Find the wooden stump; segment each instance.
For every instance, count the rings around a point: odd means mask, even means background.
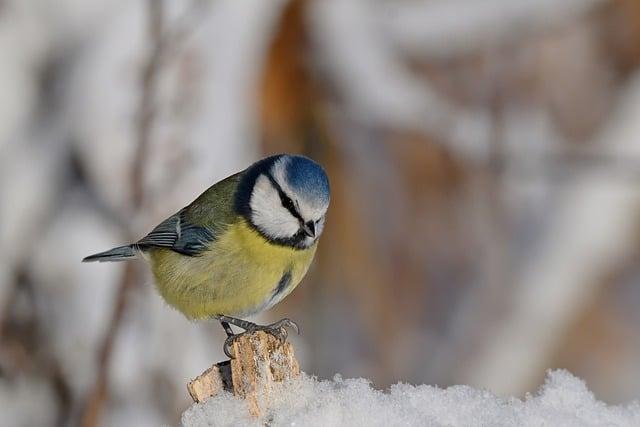
[[[291,344],[287,342],[281,344],[274,336],[261,331],[239,337],[233,344],[232,351],[234,359],[217,363],[190,382],[187,386],[189,393],[195,402],[201,402],[224,391],[228,391],[246,400],[251,414],[257,416],[264,412],[268,406],[273,383],[283,381],[300,375],[300,369]]]

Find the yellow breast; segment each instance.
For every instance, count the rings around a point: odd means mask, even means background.
[[[242,220],[232,225],[212,243],[208,251],[197,257],[184,256],[167,249],[152,249],[149,254],[152,269],[158,290],[165,300],[188,317],[194,319],[204,319],[219,314],[234,316],[243,316],[253,314],[268,308],[282,299],[292,291],[304,277],[316,251],[316,243],[308,249],[300,250],[273,244],[269,242],[250,227],[245,221]],[[279,281],[287,274],[291,274],[287,285],[278,289]]]

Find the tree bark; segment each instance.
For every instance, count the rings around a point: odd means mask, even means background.
[[[254,416],[258,416],[268,408],[273,382],[280,382],[300,376],[299,364],[295,357],[292,345],[287,342],[281,344],[275,337],[262,331],[258,331],[251,334],[246,334],[238,338],[232,345],[232,353],[236,355],[234,359],[220,362],[212,366],[195,379],[188,383],[187,388],[191,396],[195,402],[201,402],[224,391],[231,392],[235,395],[246,400],[249,412]]]

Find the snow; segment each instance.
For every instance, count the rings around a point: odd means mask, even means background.
[[[343,379],[338,375],[332,380],[321,380],[307,376],[278,385],[272,394],[273,400],[270,411],[259,419],[251,419],[243,401],[227,393],[210,399],[203,403],[194,405],[182,415],[183,427],[264,425],[277,426],[415,426],[419,425],[438,426],[602,426],[640,426],[640,405],[636,402],[626,406],[609,406],[597,400],[582,380],[563,370],[548,371],[547,380],[536,395],[527,395],[524,399],[498,397],[487,391],[472,388],[468,386],[453,386],[444,389],[426,385],[415,386],[401,383],[392,386],[387,393],[372,388],[370,382],[364,379]]]

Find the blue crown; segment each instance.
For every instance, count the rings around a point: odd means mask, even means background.
[[[286,155],[290,158],[286,166],[286,178],[289,185],[298,193],[309,195],[311,199],[316,200],[323,204],[329,204],[330,191],[328,178],[322,166],[307,157],[295,155]]]

